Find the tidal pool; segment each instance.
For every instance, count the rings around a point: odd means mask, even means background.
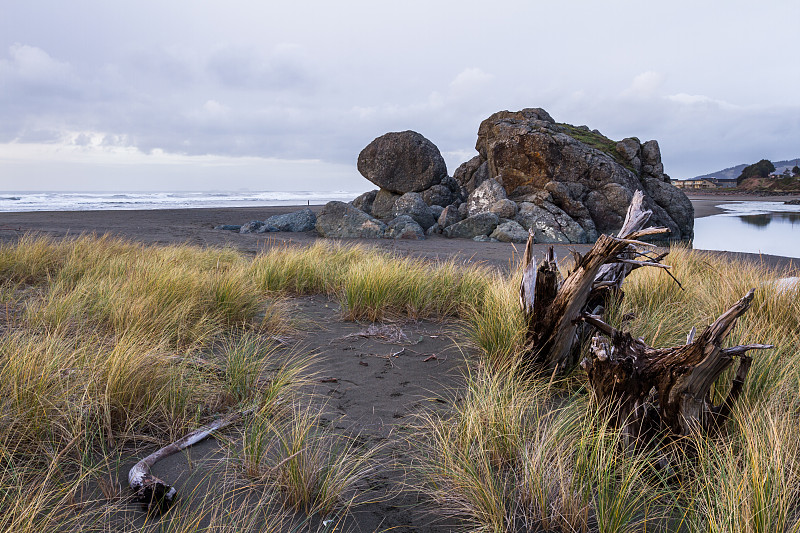
[[[695,249],[756,253],[800,258],[800,205],[787,205],[781,202],[733,202],[717,205],[726,213],[695,219],[695,236],[693,244]]]

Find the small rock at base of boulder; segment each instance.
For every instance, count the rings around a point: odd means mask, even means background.
[[[384,223],[378,220],[349,204],[337,201],[332,201],[325,205],[323,209],[317,217],[316,229],[321,236],[335,238],[379,238],[383,237],[387,227]]]
[[[384,189],[380,189],[376,194],[371,206],[371,216],[380,219],[387,220],[393,218],[392,214],[394,209],[395,202],[401,196]]]
[[[467,203],[468,216],[473,216],[479,213],[488,212],[491,206],[500,200],[507,199],[506,191],[498,181],[493,179],[487,179],[468,196]]]
[[[487,235],[493,231],[497,226],[499,222],[499,217],[492,213],[484,212],[465,219],[459,222],[444,228],[443,233],[447,238],[471,238],[481,235]]]
[[[528,236],[528,231],[515,221],[509,221],[498,225],[495,230],[489,236],[501,242],[523,243],[527,242]]]
[[[392,211],[393,218],[403,215],[408,215],[418,223],[423,229],[427,229],[435,223],[436,219],[429,207],[424,201],[421,194],[416,192],[410,192],[403,195],[395,201],[394,207]]]
[[[255,220],[247,222],[240,227],[239,232],[241,234],[258,233],[258,230],[264,227],[265,223],[262,221]]]
[[[495,213],[498,217],[503,218],[513,219],[516,215],[518,211],[518,206],[514,201],[507,199],[501,199],[489,206],[489,212]]]
[[[476,242],[498,242],[497,240],[487,235],[479,235],[472,238],[472,240]]]
[[[422,192],[422,197],[425,203],[430,206],[436,205],[444,207],[451,204],[454,200],[452,191],[446,186],[441,184],[437,184],[432,186],[428,189]]]
[[[425,236],[430,236],[436,234],[441,234],[442,230],[441,226],[437,222],[425,231]]]
[[[520,210],[515,220],[524,228],[534,230],[536,243],[588,243],[588,237],[585,230],[562,210],[549,202],[544,202],[541,207],[527,202],[520,205]]]
[[[444,208],[438,219],[438,223],[441,228],[445,228],[461,221],[465,217],[461,217],[459,208],[457,208],[451,205]]]
[[[370,215],[372,215],[372,206],[378,192],[378,190],[372,190],[362,194],[357,197],[351,202],[353,206]]]
[[[425,240],[425,233],[422,227],[409,215],[403,214],[389,222],[385,237],[390,238],[408,240]]]
[[[306,208],[299,211],[285,214],[277,215],[267,218],[264,222],[266,226],[274,227],[276,231],[293,232],[303,232],[313,230],[316,224],[316,216],[311,209]]]
[[[213,228],[216,230],[235,231],[239,232],[242,226],[240,225],[224,224],[222,225],[218,225]]]

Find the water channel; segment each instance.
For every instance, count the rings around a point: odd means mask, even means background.
[[[724,209],[726,213],[695,219],[695,236],[693,244],[695,249],[758,253],[789,257],[800,258],[800,205],[790,205],[779,202],[753,201],[720,203],[717,207]]]

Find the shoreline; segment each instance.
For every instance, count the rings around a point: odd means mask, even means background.
[[[51,211],[9,212],[0,214],[0,242],[14,242],[27,233],[37,233],[50,236],[56,239],[84,234],[112,235],[147,244],[186,244],[202,246],[232,247],[242,252],[253,255],[274,246],[289,245],[309,245],[321,239],[315,232],[295,233],[280,232],[261,234],[245,234],[213,229],[218,224],[242,224],[251,220],[263,220],[269,216],[291,212],[308,207],[317,214],[324,206],[283,206],[218,208],[193,208],[146,210]],[[413,241],[382,239],[354,239],[347,241],[408,256],[431,260],[453,260],[457,262],[476,263],[508,271],[518,262],[525,248],[525,244],[478,242],[462,239],[448,239],[437,234],[423,241]],[[725,202],[754,200],[771,201],[784,201],[791,197],[765,197],[746,195],[732,195],[720,198],[712,194],[693,193],[688,195],[695,209],[695,219],[724,212],[715,206]],[[786,268],[796,272],[800,271],[800,259],[772,255],[730,252],[705,251],[706,253],[719,254],[780,269]],[[586,253],[592,245],[553,245],[557,256],[561,258],[569,256],[571,252]],[[550,245],[538,243],[533,251],[537,257],[543,256]]]

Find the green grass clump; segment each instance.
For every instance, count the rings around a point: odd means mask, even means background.
[[[471,310],[481,303],[493,279],[488,270],[460,266],[451,261],[436,264],[407,257],[401,257],[365,247],[322,242],[306,248],[276,247],[257,257],[252,263],[251,272],[257,287],[263,291],[274,291],[293,294],[323,294],[340,299],[345,319],[374,321],[402,317],[417,318],[464,317],[471,316]]]
[[[281,501],[286,507],[312,515],[326,516],[343,509],[349,509],[362,502],[367,489],[363,484],[364,478],[376,469],[378,446],[367,447],[359,444],[358,439],[342,436],[332,439],[321,423],[321,414],[309,408],[300,409],[294,408],[292,417],[276,417],[272,410],[258,410],[243,430],[242,466],[246,476],[273,488]]]
[[[665,514],[670,499],[653,467],[652,457],[620,454],[621,432],[609,426],[608,419],[592,407],[586,395],[566,396],[556,387],[522,381],[503,373],[480,371],[468,380],[468,388],[452,412],[445,415],[428,414],[422,417],[418,433],[423,439],[418,460],[424,481],[423,489],[447,515],[465,517],[471,530],[500,532],[520,530],[577,531],[636,531]],[[661,514],[653,511],[661,505]]]
[[[167,340],[176,347],[204,345],[226,328],[242,325],[256,326],[258,313],[266,313],[270,303],[260,295],[248,275],[248,265],[243,257],[226,250],[215,254],[186,246],[162,248],[136,245],[106,238],[81,237],[51,245],[51,256],[58,259],[59,268],[48,270],[49,283],[43,287],[41,297],[27,307],[26,320],[34,327],[54,329],[88,325],[114,335],[130,334],[158,341]],[[40,250],[37,245],[22,243],[28,247]]]
[[[120,508],[115,503],[119,493],[108,481],[143,443],[164,445],[223,413],[251,405],[272,409],[302,383],[310,358],[276,348],[271,336],[285,333],[290,324],[280,301],[259,291],[249,276],[250,261],[237,252],[181,246],[149,247],[113,238],[86,236],[58,241],[26,235],[17,245],[0,245],[0,270],[3,274],[0,349],[0,525],[0,531],[94,530],[103,526]]]
[[[320,241],[308,247],[276,246],[257,256],[250,266],[250,273],[259,289],[267,292],[271,291],[298,294],[324,294],[335,297],[342,286],[342,279],[353,264],[365,262],[365,258],[375,253],[360,246],[350,246],[334,242]]]
[[[772,400],[752,406],[739,407],[734,416],[734,430],[727,435],[716,437],[698,436],[693,439],[699,456],[686,468],[695,475],[686,491],[685,500],[689,503],[686,520],[692,531],[725,532],[739,531],[753,533],[800,531],[798,508],[800,504],[800,442],[797,437],[797,401],[794,406]]]

